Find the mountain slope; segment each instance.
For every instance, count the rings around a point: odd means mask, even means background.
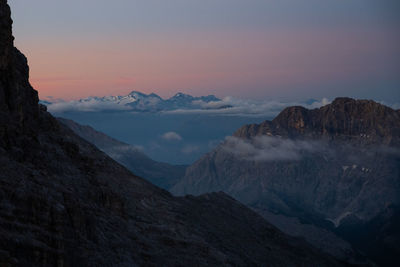
[[[126,169],[58,122],[38,104],[37,92],[29,85],[26,58],[13,47],[10,12],[6,0],[0,0],[0,208],[0,266],[163,266],[250,265],[290,266],[337,265],[337,263],[301,241],[288,238],[250,210],[222,193],[205,195],[200,197],[174,198],[168,193],[133,175]]]
[[[62,123],[67,126],[82,138],[93,144],[112,158],[124,166],[137,175],[145,178],[152,183],[164,189],[168,190],[180,180],[184,176],[187,166],[183,165],[172,165],[165,163],[154,161],[148,157],[137,148],[131,145],[126,144],[95,130],[91,127],[81,125],[71,120],[60,118],[56,118]]]
[[[386,210],[388,205],[400,205],[400,117],[397,111],[372,101],[338,98],[331,104],[311,111],[301,107],[290,107],[281,112],[274,120],[255,125],[248,125],[241,128],[223,144],[188,168],[186,175],[171,191],[176,195],[192,194],[196,195],[208,192],[223,191],[258,211],[260,214],[273,213],[300,219],[303,223],[309,223],[335,231],[340,234],[349,226],[367,224]],[[356,244],[349,235],[341,235]],[[371,239],[369,244],[373,250],[374,244]]]

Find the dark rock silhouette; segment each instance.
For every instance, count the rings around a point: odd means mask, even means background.
[[[10,10],[6,0],[0,0],[0,242],[0,266],[213,266],[225,265],[244,266],[256,265],[283,266],[321,266],[338,265],[335,261],[301,241],[289,238],[265,221],[254,212],[222,193],[209,194],[198,197],[177,198],[134,175],[93,146],[59,123],[38,104],[37,92],[33,90],[28,81],[28,70],[26,58],[14,48],[11,27]]]

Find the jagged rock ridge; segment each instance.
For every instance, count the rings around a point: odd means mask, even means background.
[[[325,138],[331,140],[337,140],[352,141],[357,140],[364,144],[373,143],[379,143],[389,145],[400,145],[400,116],[399,112],[391,108],[375,102],[371,100],[357,100],[349,98],[338,98],[330,104],[317,109],[309,110],[300,106],[296,107],[289,107],[284,110],[272,121],[266,121],[258,125],[254,124],[245,126],[239,129],[233,136],[248,138],[260,135],[278,135],[290,138]]]
[[[335,261],[304,243],[287,237],[250,210],[222,193],[210,194],[199,197],[174,198],[168,193],[135,176],[90,144],[59,123],[38,104],[37,93],[29,84],[26,60],[12,45],[10,10],[6,0],[0,0],[0,101],[1,105],[0,138],[0,266],[150,266],[249,265],[292,266],[301,264],[306,266],[319,265],[338,265]]]

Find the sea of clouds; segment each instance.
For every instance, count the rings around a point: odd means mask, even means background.
[[[258,116],[271,117],[276,115],[285,108],[289,106],[303,106],[310,109],[317,108],[330,103],[329,99],[324,98],[320,100],[315,100],[310,103],[306,102],[288,102],[273,100],[254,100],[242,99],[231,97],[225,97],[219,101],[206,102],[199,100],[193,101],[193,106],[189,108],[178,108],[171,110],[160,110],[156,112],[166,114],[195,114],[233,116]],[[91,99],[67,101],[62,100],[58,100],[50,102],[43,101],[43,102],[51,113],[59,114],[69,112],[108,112],[112,111],[117,112],[137,112],[132,106],[126,105],[122,105],[116,102],[102,101],[101,98],[91,98]],[[151,106],[148,112],[155,112]],[[144,107],[140,112],[146,112]]]

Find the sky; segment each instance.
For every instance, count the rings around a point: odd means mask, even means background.
[[[50,97],[68,100],[92,96],[123,95],[135,90],[147,93],[154,92],[164,97],[169,97],[179,91],[195,95],[215,94],[219,97],[229,96],[253,99],[297,99],[345,96],[379,100],[389,102],[400,102],[400,1],[396,0],[183,0],[67,0],[13,0],[9,3],[13,11],[15,44],[28,57],[31,73],[30,79],[42,99]]]

